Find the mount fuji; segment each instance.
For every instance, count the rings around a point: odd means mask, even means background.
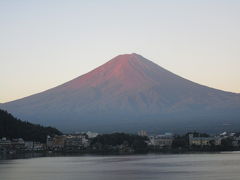
[[[223,130],[240,130],[240,95],[236,93],[227,92],[198,84],[183,78],[167,70],[137,54],[124,54],[116,57],[99,67],[87,73],[61,85],[43,92],[10,102],[1,104],[0,108],[8,111],[21,119],[34,123],[54,126],[66,132],[83,131],[111,132],[115,131],[134,132],[143,129],[153,133],[168,131],[175,132],[183,132],[197,130],[208,132],[219,132]]]

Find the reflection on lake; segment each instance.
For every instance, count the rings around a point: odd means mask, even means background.
[[[240,174],[240,154],[236,153],[226,153],[224,154],[191,154],[169,155],[142,155],[120,156],[90,156],[68,157],[46,157],[27,159],[4,160],[0,160],[0,179],[3,180],[239,180]]]

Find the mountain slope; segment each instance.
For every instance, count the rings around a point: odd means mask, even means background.
[[[236,124],[240,124],[239,120],[240,116],[240,95],[203,86],[180,77],[170,72],[137,54],[126,54],[124,55],[119,55],[103,65],[86,74],[79,77],[59,86],[38,94],[34,95],[18,100],[3,104],[2,108],[6,109],[18,116],[33,122],[55,126],[64,130],[83,130],[108,131],[135,131],[143,128],[152,131],[168,130],[175,131],[190,129],[206,128],[218,130],[236,127]]]

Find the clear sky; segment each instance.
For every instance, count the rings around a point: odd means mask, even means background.
[[[228,91],[240,93],[240,0],[123,0],[119,1],[109,0],[87,0],[83,1],[79,0],[42,0],[38,1],[32,0],[0,0],[0,102],[5,102],[33,94],[51,88],[83,74],[104,63],[117,55],[135,52],[153,61],[163,67],[181,76],[204,85]]]

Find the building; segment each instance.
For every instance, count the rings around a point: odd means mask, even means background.
[[[240,145],[240,137],[236,136],[232,137],[232,146],[235,147],[239,147]]]
[[[62,151],[64,149],[65,139],[68,137],[64,135],[58,135],[54,137],[52,141],[52,146],[50,147],[46,146],[51,150],[58,151]]]
[[[54,143],[52,136],[51,138],[48,134],[46,141],[46,145],[47,149],[52,149],[53,145],[53,141]]]
[[[33,145],[33,150],[36,151],[42,151],[46,150],[46,145],[39,142],[34,142]]]
[[[0,153],[7,153],[11,148],[11,141],[10,140],[6,140],[8,139],[4,137],[0,139]]]
[[[194,137],[194,135],[193,134],[189,134],[189,146],[195,145],[198,146],[206,146],[217,145],[221,145],[221,142],[222,138],[217,136],[213,137]]]
[[[25,141],[25,149],[28,151],[33,151],[34,147],[34,142],[32,141]]]
[[[57,151],[63,151],[74,152],[81,151],[89,146],[89,142],[86,135],[84,134],[74,134],[72,135],[58,135],[53,137],[47,136],[47,140],[46,145],[48,150]]]
[[[83,150],[87,147],[88,147],[89,144],[87,139],[86,139],[85,135],[70,135],[66,137],[64,144],[64,150],[67,151],[74,151],[74,152]]]
[[[143,137],[147,136],[147,132],[143,130],[142,130],[138,132],[138,135]]]
[[[171,148],[173,141],[174,137],[173,139],[173,134],[169,133],[164,133],[166,134],[162,134],[155,136],[150,136],[149,139],[150,140],[149,145],[150,145],[160,148]]]
[[[25,149],[25,143],[23,139],[21,138],[17,138],[19,139],[12,139],[11,144],[11,148],[17,151],[24,151]]]
[[[98,133],[88,131],[87,133],[86,133],[89,139],[94,138],[98,136]]]

